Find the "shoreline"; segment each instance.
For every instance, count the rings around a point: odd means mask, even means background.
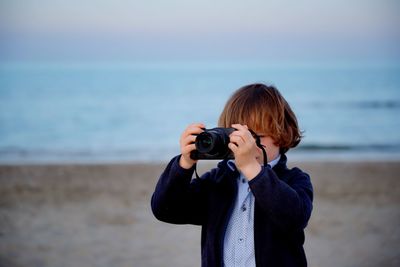
[[[155,158],[150,159],[145,157],[143,158],[121,157],[104,157],[100,156],[96,157],[70,157],[61,158],[53,157],[39,157],[35,158],[25,157],[12,157],[10,158],[0,157],[0,166],[14,165],[73,165],[77,164],[90,165],[103,165],[146,164],[150,165],[165,164],[178,154],[171,154],[169,157]],[[354,152],[319,152],[297,152],[287,153],[288,162],[348,162],[373,162],[371,161],[382,162],[388,161],[393,162],[400,162],[400,152],[381,152],[373,151],[364,153]],[[219,161],[221,160],[201,160],[207,162]]]
[[[95,165],[102,164],[153,164],[168,163],[170,159],[179,154],[179,151],[166,151],[152,152],[138,151],[137,153],[131,152],[105,154],[103,153],[82,152],[76,153],[44,153],[46,154],[28,152],[14,153],[0,153],[0,166],[9,165],[58,165],[81,164]],[[400,150],[347,150],[302,150],[294,149],[286,153],[289,162],[340,162],[344,161],[357,162],[371,161],[382,162],[388,161],[395,162],[400,162]]]

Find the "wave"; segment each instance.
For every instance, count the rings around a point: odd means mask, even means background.
[[[26,149],[14,147],[4,147],[0,149],[0,164],[43,163],[95,163],[112,162],[116,163],[121,162],[162,162],[170,160],[174,156],[179,153],[179,148],[163,147],[165,148],[158,147],[142,149],[143,148],[119,149],[100,149],[96,150],[84,149],[75,150],[49,149]],[[331,144],[309,143],[304,143],[295,148],[290,150],[290,153],[312,155],[320,155],[322,154],[334,157],[340,154],[350,153],[354,155],[362,156],[363,154],[380,155],[396,155],[400,158],[400,144]]]
[[[369,101],[362,101],[340,102],[310,102],[309,105],[316,108],[335,107],[355,108],[368,109],[396,109],[400,108],[400,100],[373,100]]]
[[[132,162],[130,161],[141,162],[164,161],[176,155],[178,153],[179,149],[158,148],[150,149],[146,148],[128,149],[102,149],[92,150],[83,148],[74,150],[68,149],[30,149],[14,147],[5,147],[0,149],[0,163],[9,163],[28,162],[32,163],[71,162],[82,162],[86,163],[95,162]]]
[[[315,144],[310,143],[306,144],[301,144],[293,150],[306,151],[387,151],[400,152],[400,144]]]
[[[356,106],[362,108],[388,108],[386,109],[399,108],[400,106],[400,101],[390,100],[386,100],[388,101],[369,101],[355,102],[351,105]]]

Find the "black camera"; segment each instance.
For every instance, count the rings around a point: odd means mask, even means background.
[[[196,150],[191,151],[191,158],[195,160],[202,159],[233,159],[234,157],[233,153],[228,147],[230,140],[229,135],[237,129],[231,128],[226,128],[216,127],[218,128],[206,129],[201,133],[196,136],[195,142]]]

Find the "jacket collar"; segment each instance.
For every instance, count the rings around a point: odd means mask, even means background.
[[[281,157],[278,163],[274,166],[273,170],[277,172],[279,172],[283,171],[287,169],[287,159],[286,155],[282,153],[281,156]]]
[[[218,175],[215,179],[215,183],[219,183],[225,179],[229,179],[229,177],[236,177],[239,175],[239,171],[236,169],[233,170],[229,165],[228,167],[228,161],[230,161],[226,159],[220,162],[219,162],[217,166],[222,170],[221,175]],[[277,164],[273,167],[273,169],[277,174],[278,176],[287,169],[287,159],[286,155],[282,153],[280,159]]]
[[[218,167],[221,171],[221,175],[218,175],[215,179],[216,183],[220,183],[221,182],[225,179],[229,179],[229,177],[236,177],[239,175],[239,171],[235,168],[233,169],[229,166],[228,165],[228,159],[226,159],[218,163]]]

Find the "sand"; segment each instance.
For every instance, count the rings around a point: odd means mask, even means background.
[[[196,226],[167,224],[155,220],[150,209],[150,198],[159,175],[165,164],[133,164],[46,165],[0,166],[0,266],[14,267],[21,266],[39,267],[90,266],[102,267],[145,266],[200,266],[200,228]],[[315,192],[314,210],[306,232],[306,253],[310,267],[365,266],[400,266],[400,162],[363,162],[318,161],[293,163],[311,174]],[[210,167],[202,164],[202,170]]]

